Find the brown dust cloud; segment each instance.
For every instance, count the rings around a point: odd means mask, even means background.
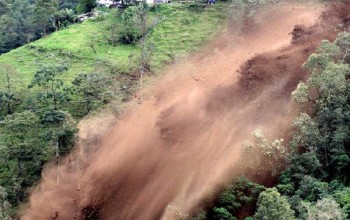
[[[23,220],[70,219],[135,220],[179,219],[191,215],[200,205],[212,199],[226,183],[236,176],[245,174],[254,178],[254,173],[244,169],[245,159],[256,161],[256,173],[264,163],[254,156],[241,159],[242,144],[249,138],[255,129],[260,128],[270,137],[284,137],[290,129],[289,124],[297,113],[296,108],[291,101],[290,94],[296,87],[299,81],[307,79],[308,75],[300,66],[315,49],[322,39],[334,39],[337,32],[341,31],[336,24],[343,23],[343,29],[347,25],[350,8],[347,0],[338,5],[304,4],[291,1],[276,5],[263,7],[255,13],[254,17],[245,18],[244,25],[239,29],[230,23],[202,49],[188,57],[166,67],[160,79],[144,90],[143,99],[139,104],[132,104],[120,117],[106,116],[83,120],[80,124],[79,140],[74,151],[60,163],[60,181],[58,185],[56,167],[49,165],[44,169],[41,182],[32,192],[28,206],[21,214]]]

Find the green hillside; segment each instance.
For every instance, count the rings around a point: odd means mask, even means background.
[[[117,29],[120,28],[120,22],[116,11],[112,11],[108,14],[103,14],[98,17],[90,19],[80,24],[73,25],[63,30],[54,33],[44,38],[11,51],[0,56],[0,64],[9,64],[13,66],[17,72],[15,81],[20,85],[22,89],[29,85],[35,73],[38,69],[38,63],[45,63],[56,62],[56,58],[62,59],[69,65],[69,69],[64,75],[65,82],[69,83],[78,74],[84,72],[90,72],[100,68],[111,70],[118,73],[127,73],[133,70],[137,64],[140,54],[140,50],[137,45],[127,45],[119,44],[115,46],[108,43],[108,39],[111,35],[111,27],[113,23]],[[149,39],[154,46],[154,52],[151,63],[152,70],[158,70],[163,64],[177,56],[182,56],[195,49],[218,30],[224,16],[225,4],[221,3],[214,6],[201,8],[178,4],[168,5],[160,5],[157,9],[150,12],[151,17],[160,17],[164,19],[153,31],[150,35]],[[5,81],[4,74],[1,74],[0,85],[2,86]],[[94,46],[96,53],[94,51],[92,46]]]

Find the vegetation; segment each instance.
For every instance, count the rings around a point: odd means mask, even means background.
[[[350,86],[349,79],[350,75],[349,58],[350,32],[339,33],[335,42],[324,40],[314,54],[310,55],[308,59],[303,66],[306,70],[311,72],[311,76],[307,82],[301,82],[292,94],[293,99],[300,105],[300,114],[293,122],[292,138],[289,144],[292,151],[287,158],[288,164],[286,168],[281,174],[276,188],[270,188],[260,193],[258,201],[254,200],[257,208],[253,219],[305,219],[309,220],[324,219],[347,219],[350,215],[349,209],[350,203],[349,197],[350,187],[349,171],[350,165]],[[227,206],[212,209],[208,212],[218,212],[216,216],[206,216],[201,213],[194,219],[234,219],[236,211]],[[247,150],[253,149],[257,146],[263,146],[273,155],[280,158],[279,144],[270,144],[260,135],[254,135],[258,137],[255,144],[248,144],[243,147]],[[247,188],[252,190],[258,187],[248,181],[240,192],[247,192]],[[233,204],[241,200],[235,196],[229,196],[227,204]],[[215,203],[215,207],[222,204],[221,198]]]
[[[52,32],[75,22],[75,13],[76,1],[72,0],[62,0],[58,1],[54,0],[0,0],[0,54],[40,38],[44,36],[48,33]]]
[[[291,209],[289,204],[286,198],[282,196],[281,195],[275,188],[270,188],[264,191],[265,192],[260,193],[257,205],[257,210],[254,216],[255,219],[272,219],[291,220],[295,219],[294,214],[294,213]]]
[[[283,194],[289,196],[289,200],[298,217],[302,215],[303,211],[301,207],[305,207],[303,203],[312,203],[311,207],[316,204],[320,206],[326,203],[335,207],[335,201],[332,199],[338,190],[347,190],[349,185],[349,174],[348,172],[350,164],[349,153],[350,129],[349,124],[350,118],[349,93],[350,85],[348,80],[350,72],[349,64],[347,62],[347,46],[350,41],[349,33],[340,33],[334,44],[325,39],[314,55],[310,56],[303,67],[312,72],[310,79],[305,83],[299,85],[297,89],[293,94],[294,99],[301,104],[301,115],[295,119],[293,124],[294,128],[291,146],[293,150],[290,156],[290,164],[280,177],[280,184],[277,186]],[[312,105],[313,112],[308,111],[305,104]],[[343,201],[341,205],[343,207],[348,205]],[[324,213],[324,215],[336,215],[331,213]],[[334,217],[329,219],[342,219]],[[346,208],[342,211],[347,212]],[[333,207],[333,211],[337,210]]]
[[[36,85],[29,90],[25,87],[32,84],[33,78],[42,67],[64,62],[67,69],[57,78],[64,82],[60,89],[70,101],[62,109],[68,111],[74,116],[80,117],[85,114],[87,110],[82,108],[84,100],[80,92],[73,94],[76,90],[72,84],[79,75],[83,73],[101,74],[112,82],[114,89],[113,94],[119,94],[113,99],[119,103],[126,101],[134,90],[136,81],[133,73],[138,71],[142,59],[140,46],[138,42],[131,44],[125,44],[119,40],[123,30],[121,12],[113,9],[109,15],[103,15],[80,24],[73,25],[61,31],[56,32],[45,38],[24,46],[0,56],[0,65],[11,66],[15,73],[10,75],[11,86],[15,91],[11,91],[18,96],[31,94],[30,102],[34,103],[38,102],[37,95],[41,87]],[[142,53],[147,71],[155,71],[160,68],[166,63],[193,50],[215,33],[219,26],[220,19],[224,16],[221,12],[224,8],[223,4],[204,9],[200,12],[193,13],[187,6],[178,4],[173,6],[167,5],[158,6],[156,11],[149,11],[149,20],[160,17],[165,19],[151,30],[147,36],[146,51],[151,49],[152,53]],[[5,75],[1,75],[0,85],[4,87]],[[20,102],[13,103],[19,108],[23,102],[29,103],[27,99]],[[112,101],[106,93],[104,103]],[[115,44],[111,43],[113,33],[116,37],[114,40]],[[94,104],[94,108],[100,107]],[[183,26],[184,21],[187,25]]]
[[[207,219],[220,220],[222,219],[233,220],[237,219],[235,217],[238,211],[242,210],[244,208],[252,206],[254,207],[258,199],[260,193],[266,189],[262,186],[251,182],[244,177],[241,177],[234,181],[231,185],[227,187],[219,197],[215,205],[212,209],[205,211],[200,212],[200,213],[191,219],[196,220],[202,220]]]
[[[78,12],[83,13],[91,12],[97,5],[96,1],[94,0],[79,0],[79,3],[77,7]]]
[[[10,205],[7,200],[7,194],[4,188],[2,187],[0,187],[0,219],[5,220],[9,220],[11,219],[10,214]]]
[[[27,198],[30,187],[36,184],[40,177],[43,165],[49,161],[55,160],[56,165],[59,166],[61,156],[69,152],[74,143],[77,130],[75,120],[111,102],[118,107],[129,98],[134,91],[139,76],[140,66],[143,67],[143,74],[153,72],[177,57],[185,55],[203,43],[218,30],[226,7],[223,3],[194,12],[186,5],[161,5],[156,8],[149,8],[142,5],[130,7],[124,10],[106,10],[105,14],[90,19],[80,24],[68,25],[78,3],[82,4],[86,1],[53,1],[49,0],[27,1],[14,1],[0,0],[0,4],[5,5],[6,9],[0,11],[5,26],[0,27],[0,47],[3,52],[26,43],[26,45],[0,55],[0,219],[10,218],[11,209],[15,209]],[[131,41],[125,41],[126,37],[135,30],[140,34]],[[29,42],[60,28],[64,28],[34,42]],[[22,16],[29,16],[25,23],[21,22]],[[8,19],[18,22],[15,27]],[[129,30],[125,31],[125,24],[130,24]],[[17,15],[23,9],[23,15]],[[10,33],[14,33],[15,38]]]
[[[43,165],[48,161],[55,159],[58,166],[61,156],[69,152],[74,143],[77,130],[75,120],[112,102],[118,106],[129,99],[135,88],[137,80],[147,73],[154,73],[165,64],[196,49],[218,29],[228,7],[223,2],[208,8],[198,4],[184,5],[179,4],[165,5],[149,8],[142,4],[122,10],[109,10],[104,14],[79,24],[69,25],[75,22],[76,8],[81,12],[89,12],[95,7],[94,1],[12,0],[0,0],[0,53],[5,53],[0,56],[0,219],[11,219],[11,205],[14,209],[27,198],[29,188],[36,184],[40,177]],[[350,216],[350,177],[348,172],[350,168],[350,86],[349,82],[350,66],[350,32],[344,32],[333,42],[324,40],[317,51],[308,58],[303,67],[312,74],[308,82],[301,82],[291,95],[300,108],[300,115],[294,120],[289,156],[282,145],[282,140],[267,140],[259,130],[255,132],[253,142],[245,144],[244,149],[251,154],[262,154],[266,168],[274,176],[278,175],[281,167],[273,166],[283,160],[288,162],[275,188],[266,188],[243,177],[237,179],[226,188],[212,206],[196,215],[192,219],[227,219],[234,220],[239,212],[246,209],[255,211],[249,219],[344,219]],[[261,2],[237,0],[235,11],[239,12]],[[32,42],[56,30],[60,30],[39,40]]]

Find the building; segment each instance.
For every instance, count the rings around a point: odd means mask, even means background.
[[[97,0],[98,7],[99,6],[103,6],[108,7],[114,4],[115,1],[111,0]]]
[[[98,7],[99,6],[109,7],[113,5],[118,5],[118,2],[120,5],[121,0],[97,0]],[[167,0],[146,0],[146,2],[147,4],[152,5],[156,2],[157,3],[164,3],[169,1]],[[139,1],[143,1],[141,0],[125,0],[123,1],[127,3],[125,4],[131,4],[128,2]]]

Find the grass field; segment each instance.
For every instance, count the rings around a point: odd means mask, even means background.
[[[17,73],[13,78],[17,88],[25,89],[32,79],[40,63],[56,62],[57,58],[64,60],[69,66],[69,70],[64,75],[65,82],[69,84],[77,74],[84,72],[101,71],[111,71],[119,74],[128,73],[136,66],[140,55],[140,51],[137,45],[126,45],[118,44],[116,47],[109,44],[107,39],[111,33],[110,26],[112,19],[116,19],[111,15],[116,12],[111,11],[109,14],[103,15],[97,18],[91,19],[79,24],[72,25],[66,29],[58,31],[46,37],[11,51],[0,56],[0,64],[9,64],[15,68]],[[220,27],[223,22],[224,12],[228,5],[224,3],[220,3],[210,7],[207,6],[201,9],[192,8],[188,5],[184,5],[174,4],[160,5],[156,11],[151,11],[151,18],[157,15],[166,18],[153,31],[149,37],[149,41],[153,43],[155,47],[151,65],[152,70],[158,70],[167,62],[179,56],[183,56],[194,50],[212,36]],[[0,88],[4,88],[4,74],[0,74]],[[95,48],[96,54],[92,48],[91,45]]]

